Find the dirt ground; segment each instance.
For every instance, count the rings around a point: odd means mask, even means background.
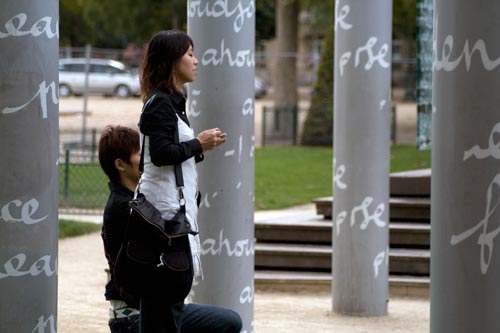
[[[100,131],[106,124],[118,124],[136,128],[138,123],[142,106],[142,101],[138,98],[121,99],[115,98],[109,98],[97,96],[90,96],[87,107],[88,113],[84,120],[82,111],[84,102],[82,98],[73,97],[60,99],[60,114],[59,121],[61,130],[73,130],[80,131],[84,123],[88,129],[94,128]],[[416,107],[415,103],[398,103],[396,106],[396,142],[399,144],[415,144],[416,140]],[[257,147],[261,145],[262,115],[262,110],[264,106],[272,106],[272,101],[268,99],[260,99],[255,101],[255,142]],[[300,108],[308,108],[309,102],[307,101],[300,101]]]
[[[257,289],[254,296],[254,333],[321,333],[325,332],[340,333],[348,332],[352,333],[385,332],[398,333],[429,332],[429,303],[427,299],[411,298],[390,298],[388,316],[375,318],[363,318],[338,315],[331,312],[331,294],[324,291],[299,290],[292,292],[280,291],[270,287]],[[107,333],[108,305],[103,296],[106,279],[106,265],[99,232],[88,235],[61,240],[59,244],[59,260],[58,333]]]

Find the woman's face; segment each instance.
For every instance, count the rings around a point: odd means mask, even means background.
[[[175,66],[174,70],[174,74],[175,84],[177,88],[181,88],[185,83],[191,82],[195,80],[197,73],[197,69],[198,61],[193,52],[193,48],[191,45],[185,54],[184,54]]]

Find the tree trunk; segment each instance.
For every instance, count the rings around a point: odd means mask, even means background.
[[[296,53],[298,48],[298,24],[299,0],[278,0],[276,10],[276,23],[277,55],[276,60],[273,84],[274,92],[274,110],[272,124],[269,129],[272,131],[272,136],[286,140],[292,139],[295,144],[297,133],[296,124],[296,116],[298,100],[297,87]]]
[[[298,38],[298,24],[299,0],[279,0],[277,3],[277,29],[276,33],[277,43],[277,51],[279,54],[275,68],[274,89],[274,99],[276,107],[284,107],[296,106],[298,101],[297,90],[296,58],[294,54],[297,52]]]

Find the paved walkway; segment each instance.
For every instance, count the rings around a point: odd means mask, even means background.
[[[388,316],[376,318],[362,318],[337,315],[331,311],[331,296],[329,292],[312,288],[305,288],[291,292],[276,289],[272,287],[259,287],[254,294],[254,333],[321,333],[325,332],[344,333],[392,332],[397,333],[429,332],[429,299],[409,298],[390,298]],[[106,279],[105,269],[106,264],[99,232],[88,235],[61,240],[59,244],[59,278],[58,333],[102,333],[109,332],[107,325],[108,306],[103,296]],[[255,220],[288,216],[299,214],[315,214],[311,205],[279,211],[256,212]],[[100,223],[100,216],[81,216],[80,219]]]

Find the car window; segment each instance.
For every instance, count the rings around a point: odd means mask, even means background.
[[[110,73],[109,66],[105,65],[96,64],[92,64],[91,67],[90,71],[93,73]]]
[[[83,64],[61,64],[59,65],[59,69],[60,71],[73,72],[84,72],[85,70],[85,65]]]
[[[110,73],[117,74],[121,74],[126,72],[118,68],[111,66],[109,66],[110,70]]]

